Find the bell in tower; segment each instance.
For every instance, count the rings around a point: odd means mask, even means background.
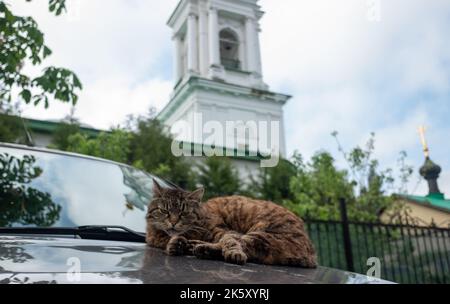
[[[239,43],[238,36],[229,29],[222,29],[219,35],[220,43],[220,59],[221,63],[225,68],[239,70],[241,69],[241,62],[239,56]]]
[[[268,89],[267,85],[263,84],[259,38],[259,20],[263,14],[256,1],[231,1],[221,0],[182,0],[169,20],[168,25],[173,29],[175,74],[176,82],[193,75],[244,85],[261,89]]]

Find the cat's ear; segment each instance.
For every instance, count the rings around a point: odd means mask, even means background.
[[[204,189],[205,188],[201,187],[190,193],[189,193],[187,197],[190,199],[200,202],[201,202],[202,199],[204,194]]]
[[[157,179],[153,179],[153,193],[155,197],[161,197],[162,195],[163,189],[156,180]]]

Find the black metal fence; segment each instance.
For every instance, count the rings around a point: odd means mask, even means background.
[[[327,221],[309,220],[305,221],[308,232],[316,248],[320,265],[352,271],[359,273],[366,274],[372,264],[368,264],[368,258],[375,257],[380,260],[380,270],[381,278],[399,283],[450,283],[450,229],[408,225],[353,222],[347,220],[345,209],[345,203],[342,203],[343,209],[341,221]]]

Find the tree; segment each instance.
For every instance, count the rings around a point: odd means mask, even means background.
[[[374,134],[371,135],[364,148],[358,146],[346,153],[342,147],[337,137],[337,132],[332,132],[335,139],[349,169],[336,169],[334,158],[329,153],[324,151],[316,153],[309,163],[305,164],[300,154],[296,154],[294,159],[297,169],[297,175],[291,179],[290,186],[295,198],[285,201],[286,206],[298,214],[302,216],[325,220],[336,220],[340,219],[339,206],[339,198],[346,199],[348,215],[351,220],[376,222],[380,220],[381,215],[388,210],[395,210],[395,212],[402,212],[402,208],[394,203],[394,198],[386,191],[395,188],[395,179],[392,174],[393,170],[389,168],[384,170],[379,170],[379,161],[373,158],[374,144]],[[400,183],[399,189],[403,189],[413,171],[411,167],[407,166],[404,160],[406,156],[406,152],[401,152],[399,161]]]
[[[261,168],[256,177],[252,176],[250,178],[250,182],[248,188],[248,192],[253,196],[259,197],[259,198],[272,201],[280,204],[283,200],[292,199],[294,198],[289,185],[292,178],[296,175],[297,171],[295,165],[288,160],[284,159],[280,159],[278,166],[266,168]]]
[[[348,176],[346,170],[338,170],[335,166],[333,157],[327,152],[318,152],[312,157],[310,162],[305,164],[300,154],[296,153],[294,156],[294,162],[297,168],[297,174],[290,180],[290,188],[294,198],[285,202],[286,207],[303,217],[326,220],[335,220],[339,218],[339,198],[344,198],[348,201],[354,201],[353,184],[348,181]]]
[[[44,226],[51,226],[59,219],[59,215],[62,207],[54,203],[49,193],[42,192],[30,186],[31,182],[42,174],[42,169],[35,165],[36,159],[30,155],[25,155],[21,158],[14,157],[6,153],[0,153],[0,227],[6,227],[14,224]]]
[[[76,122],[69,124],[63,124],[55,134],[53,139],[52,146],[62,150],[103,158],[132,165],[137,168],[167,179],[186,189],[193,189],[195,182],[192,176],[191,165],[181,158],[174,156],[171,151],[171,147],[172,139],[165,130],[163,125],[154,117],[154,111],[151,110],[149,116],[131,117],[130,116],[125,127],[118,127],[108,132],[102,132],[98,137],[92,138],[81,132],[79,126]]]
[[[237,171],[233,166],[228,158],[216,156],[205,158],[204,163],[198,164],[197,183],[203,185],[205,192],[204,198],[208,199],[212,197],[237,194],[241,191],[241,182]]]
[[[191,189],[195,186],[193,183],[191,167],[183,158],[174,156],[171,150],[171,146],[173,139],[168,133],[161,122],[154,117],[154,110],[150,110],[149,115],[135,118],[131,117],[127,126],[132,132],[130,148],[130,157],[129,162],[136,167],[162,177],[166,178],[184,188]]]
[[[62,122],[56,129],[52,136],[52,140],[49,148],[56,149],[64,151],[68,151],[70,144],[69,140],[71,136],[81,132],[80,125],[77,121],[71,121],[69,122]]]
[[[382,170],[379,167],[379,161],[373,158],[375,147],[375,134],[371,133],[364,147],[357,146],[348,152],[344,150],[338,138],[338,132],[334,131],[331,135],[335,138],[338,148],[347,164],[352,177],[352,181],[356,186],[355,190],[358,195],[356,209],[348,211],[351,217],[353,212],[355,218],[360,217],[367,220],[379,220],[380,216],[386,211],[394,215],[405,212],[403,204],[393,204],[395,200],[393,196],[386,194],[389,190],[393,191],[396,190],[400,193],[406,193],[409,180],[413,172],[413,167],[406,164],[406,159],[407,155],[405,151],[400,151],[397,163],[399,175],[397,179],[393,176],[393,169],[389,168]],[[357,211],[364,210],[364,215]]]
[[[123,163],[127,163],[128,159],[129,159],[131,134],[127,131],[122,129],[114,129],[108,133],[104,132],[100,133],[98,137],[94,138],[89,138],[86,134],[78,133],[70,135],[67,140],[67,151],[93,156],[107,159]]]
[[[50,66],[44,69],[42,74],[36,77],[32,77],[23,73],[23,67],[29,64],[34,65],[40,65],[52,52],[50,48],[45,44],[44,35],[39,29],[37,24],[33,18],[17,16],[11,11],[5,1],[0,0],[0,100],[10,102],[18,97],[25,103],[32,103],[36,105],[43,102],[46,109],[49,105],[50,97],[60,101],[75,104],[78,98],[75,90],[83,88],[77,76],[69,70],[64,68]],[[49,0],[49,11],[58,16],[65,10],[65,0]],[[18,96],[13,96],[17,90]]]
[[[8,104],[0,102],[0,142],[16,142],[19,138],[24,137],[21,119],[15,115],[16,110],[8,102]]]

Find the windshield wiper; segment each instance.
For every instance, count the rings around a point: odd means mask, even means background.
[[[87,226],[71,227],[22,227],[0,228],[0,234],[28,234],[51,235],[72,235],[77,236],[83,239],[100,240],[122,241],[131,242],[145,242],[145,234],[143,233],[137,232],[122,226],[104,225],[85,225]]]
[[[110,240],[117,241],[142,242],[145,242],[145,233],[140,233],[123,226],[116,226],[108,225],[110,226],[102,225],[89,225],[85,226],[81,226],[77,227],[77,235],[84,239]]]

